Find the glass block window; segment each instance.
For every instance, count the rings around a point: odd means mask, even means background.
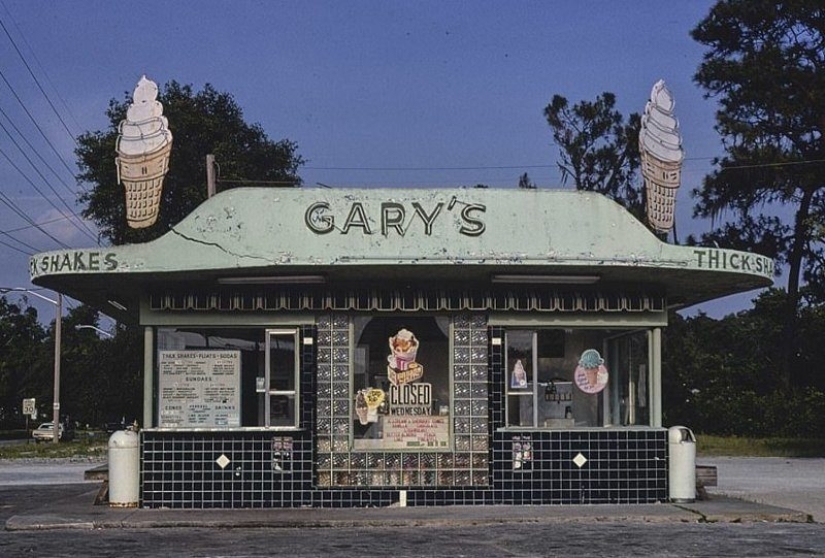
[[[385,328],[373,335],[375,342],[358,343],[372,318],[327,314],[318,318],[318,344],[316,456],[317,487],[448,487],[489,485],[489,398],[487,322],[485,316],[460,315],[449,318],[404,318],[406,322],[416,321],[416,325],[406,328],[394,323],[386,335]],[[389,413],[392,403],[404,406],[405,413],[419,417],[414,409],[427,407],[433,418],[446,423],[448,444],[443,448],[414,447],[396,442],[386,445],[378,435],[364,437],[364,432],[377,423],[379,413]],[[389,367],[406,373],[410,367],[392,366],[388,359],[393,358],[391,338],[404,329],[416,334],[416,328],[424,334],[420,342],[433,350],[435,360],[416,357],[425,368],[424,374],[429,376],[428,367],[443,368],[444,378],[434,378],[428,398],[426,393],[405,394],[406,399],[390,395]],[[377,422],[370,422],[370,407],[365,398],[369,389],[379,389],[384,392],[384,401],[372,401]],[[370,361],[381,374],[374,373],[372,377],[364,372],[370,369]],[[381,317],[385,321],[394,319]]]

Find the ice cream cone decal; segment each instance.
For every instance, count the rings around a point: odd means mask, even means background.
[[[142,228],[150,226],[156,222],[158,216],[161,198],[163,181],[168,168],[172,144],[172,135],[168,127],[168,121],[163,115],[163,105],[157,100],[158,88],[154,82],[143,76],[139,81],[134,91],[133,102],[128,106],[126,119],[120,123],[117,147],[118,156],[116,160],[118,175],[118,182],[125,186],[127,222],[131,228]]]
[[[593,394],[601,392],[607,384],[608,378],[608,373],[607,369],[604,365],[604,360],[595,349],[587,349],[582,354],[575,372],[574,379],[577,386],[582,391],[589,394]]]
[[[511,388],[521,388],[527,386],[527,374],[525,370],[521,360],[517,360],[511,373]]]
[[[360,424],[365,425],[372,423],[377,422],[378,418],[378,409],[385,399],[385,394],[383,390],[375,388],[360,389],[356,396],[355,408]]]
[[[676,195],[681,179],[681,170],[684,154],[679,124],[673,113],[675,102],[671,93],[667,88],[663,80],[659,80],[654,85],[641,122],[639,145],[641,160],[641,170],[646,189],[646,211],[648,221],[653,229],[661,233],[668,233],[673,227]]]

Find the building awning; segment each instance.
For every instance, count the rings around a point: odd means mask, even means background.
[[[123,320],[137,321],[140,299],[161,291],[209,292],[226,285],[324,285],[331,289],[421,288],[487,288],[493,285],[520,285],[587,286],[602,292],[662,293],[669,303],[686,306],[728,295],[772,285],[774,261],[761,255],[718,248],[672,245],[661,241],[622,207],[599,194],[571,191],[468,189],[370,189],[346,190],[240,188],[224,192],[206,201],[160,239],[142,244],[40,253],[30,259],[30,272],[33,283],[61,292]]]

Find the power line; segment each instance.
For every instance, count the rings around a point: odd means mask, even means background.
[[[0,147],[0,154],[3,155],[12,167],[20,173],[23,177],[50,205],[62,215],[66,216],[61,209],[45,195],[42,191],[12,160],[4,150]],[[69,222],[82,233],[90,237],[93,241],[98,242],[94,235],[80,227],[77,223],[70,219]],[[23,154],[27,160],[33,167],[38,174],[45,180],[42,174],[31,162],[24,152]],[[51,185],[47,181],[47,185],[58,198],[68,207],[64,200],[57,195],[57,193]],[[8,133],[4,126],[0,122],[0,127]],[[70,208],[69,211],[79,219],[80,219]],[[11,139],[20,150],[19,145]]]
[[[2,202],[25,221],[33,226],[45,235],[57,243],[60,247],[68,249],[69,246],[49,233],[39,225],[36,223],[1,191],[0,192],[0,202]]]
[[[0,231],[0,235],[1,234],[33,251],[37,253],[38,249],[23,241],[13,236],[10,232]]]
[[[85,234],[94,241],[99,241],[78,214],[62,199],[54,188],[36,166],[3,124],[0,121],[0,127],[9,137],[15,146],[56,197],[59,199],[69,212],[83,224],[83,229],[74,221],[72,220],[68,221],[82,233]],[[0,151],[14,167],[50,205],[63,215],[66,215],[48,198],[42,192],[10,159],[1,149]]]
[[[22,227],[18,227],[14,229],[10,229],[5,231],[0,231],[0,234],[12,233],[30,229],[36,226],[40,226],[57,222],[62,221],[69,218],[65,216],[61,216],[61,217],[38,223],[35,225],[29,225]]]
[[[775,167],[794,166],[810,164],[816,164],[825,163],[825,159],[817,159],[819,160],[801,161],[796,161],[773,163],[766,163],[747,165],[730,165],[721,167],[720,172],[722,171],[743,169],[764,168]]]
[[[77,146],[77,141],[60,114],[43,88],[40,82],[35,75],[23,54],[18,47],[12,36],[11,35],[0,17],[0,25],[13,46],[18,55],[29,72],[29,73],[49,105],[57,116],[69,136]]]
[[[25,252],[4,242],[1,243],[8,247],[28,255],[33,255],[34,253],[43,251],[13,236],[12,233],[20,232],[26,230],[65,220],[68,218],[64,216],[62,217],[38,223],[35,225],[29,225],[3,231],[0,231],[0,235],[3,235],[31,250],[31,252]]]
[[[12,127],[32,151],[39,159],[55,176],[75,198],[78,194],[70,187],[54,169],[51,165],[48,164],[39,152],[26,137],[6,112],[0,106],[0,112],[6,119]],[[6,132],[11,136],[8,131]]]
[[[0,77],[12,93],[15,98],[40,134],[73,178],[75,174],[53,144],[48,138],[43,130],[21,99],[4,74],[0,69]]]
[[[220,178],[216,180],[217,183],[238,184],[255,184],[262,185],[266,184],[273,185],[290,185],[292,186],[296,184],[297,180],[263,180],[241,179],[220,179]]]
[[[31,252],[27,252],[16,247],[1,240],[0,241],[0,245],[2,245],[28,256],[31,256],[39,250],[34,249],[30,247],[33,251]],[[21,242],[25,246],[29,246],[12,237],[11,238],[17,242]]]
[[[8,16],[18,35],[26,46],[49,84],[57,96],[66,112],[74,124],[76,129],[80,130],[82,128],[75,117],[65,100],[61,95],[58,89],[50,78],[49,74],[39,59],[35,51],[27,40],[26,35],[20,28],[13,16],[11,12],[2,0],[0,0],[0,4]]]
[[[558,168],[558,163],[551,164],[535,164],[513,165],[490,165],[468,166],[447,166],[437,167],[415,166],[381,167],[355,167],[333,166],[302,166],[301,168],[311,170],[365,171],[451,171],[474,170],[508,170]],[[711,160],[714,158],[697,158],[686,158],[685,161],[704,160]]]
[[[332,166],[303,166],[302,168],[308,170],[353,171],[381,171],[385,172],[394,171],[400,172],[437,171],[489,170],[508,170],[531,169],[558,168],[558,164],[528,164],[524,165],[491,165],[469,166],[441,167],[410,166],[404,167],[354,167]],[[765,163],[749,165],[734,165],[723,169],[750,168],[814,164],[825,163],[825,158],[815,160],[777,163]],[[684,161],[712,161],[717,157],[693,157],[684,159]]]

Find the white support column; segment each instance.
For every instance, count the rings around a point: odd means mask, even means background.
[[[151,428],[155,426],[153,422],[153,399],[154,385],[153,381],[154,373],[154,333],[152,327],[145,327],[144,332],[144,381],[143,398],[144,402],[143,409],[143,421],[142,428]]]
[[[651,353],[650,358],[651,365],[650,378],[650,393],[651,427],[662,427],[662,384],[661,380],[662,372],[661,360],[662,338],[662,332],[661,328],[653,328],[649,344]]]

